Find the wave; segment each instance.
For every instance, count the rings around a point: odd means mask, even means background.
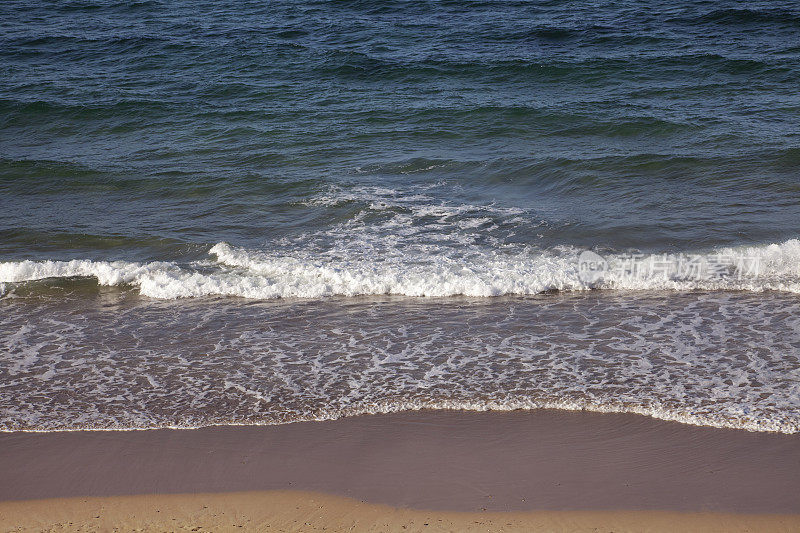
[[[800,15],[793,11],[785,9],[734,9],[725,9],[715,10],[698,17],[696,21],[702,23],[710,23],[740,25],[747,25],[762,24],[769,25],[774,28],[776,26],[795,26],[800,25]]]
[[[152,98],[124,99],[115,99],[97,100],[90,104],[60,100],[51,100],[23,98],[0,98],[0,111],[10,115],[14,114],[23,117],[48,117],[56,115],[61,117],[78,118],[83,120],[107,118],[111,116],[136,116],[136,113],[166,113],[173,109],[174,105],[165,100]]]
[[[164,3],[154,0],[124,1],[99,2],[88,0],[74,0],[70,2],[66,2],[59,6],[61,10],[67,11],[72,10],[88,10],[111,9],[116,9],[120,8],[131,9],[162,6]]]
[[[16,261],[0,263],[0,284],[18,284],[53,278],[95,278],[101,286],[129,285],[137,287],[143,296],[166,299],[211,296],[230,296],[261,299],[377,295],[395,295],[422,297],[532,295],[553,291],[580,291],[598,289],[633,291],[780,291],[800,293],[800,240],[792,239],[781,244],[721,249],[701,254],[612,254],[605,256],[572,247],[539,251],[524,249],[511,252],[495,249],[468,249],[459,256],[449,249],[428,245],[382,257],[374,256],[369,248],[360,252],[351,248],[349,254],[286,254],[238,248],[223,242],[210,247],[209,255],[215,259],[183,266],[173,262],[136,263],[132,262],[80,260],[64,261]]]

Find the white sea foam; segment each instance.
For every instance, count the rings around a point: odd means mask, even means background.
[[[102,285],[135,285],[144,296],[167,299],[218,295],[264,299],[294,297],[307,298],[366,295],[400,295],[420,297],[530,295],[548,291],[577,291],[595,289],[638,290],[723,290],[800,292],[800,241],[793,239],[780,244],[716,250],[698,257],[724,256],[758,260],[759,270],[746,275],[715,278],[682,278],[646,271],[634,274],[609,271],[596,279],[586,281],[579,271],[578,260],[581,250],[570,248],[538,251],[530,248],[511,250],[445,247],[428,244],[403,248],[393,246],[385,256],[377,256],[368,242],[363,250],[346,246],[319,253],[298,251],[294,254],[248,250],[219,242],[208,251],[217,262],[204,269],[164,262],[139,263],[80,260],[64,261],[25,261],[0,263],[0,284],[13,284],[49,278],[93,277]],[[641,261],[678,261],[674,257],[640,256]],[[626,256],[607,256],[609,262],[624,261]]]
[[[57,261],[34,261],[27,260],[16,262],[0,262],[0,280],[5,283],[14,283],[51,278],[88,277],[95,277],[99,284],[111,286],[126,283],[135,284],[149,274],[159,272],[166,272],[179,270],[174,264],[162,262],[155,262],[143,264],[119,261],[112,262],[85,260]]]
[[[794,296],[779,292],[766,297],[749,293],[670,293],[657,297],[620,292],[609,294],[585,294],[532,300],[442,301],[433,306],[413,299],[369,298],[343,306],[297,300],[256,304],[224,299],[211,305],[185,305],[127,299],[124,305],[99,309],[90,301],[91,320],[85,320],[86,300],[19,299],[2,319],[0,341],[0,367],[6,368],[5,394],[0,396],[0,430],[163,427],[191,427],[221,423],[265,424],[417,409],[503,410],[549,408],[637,413],[692,424],[791,433],[800,432],[800,304]]]

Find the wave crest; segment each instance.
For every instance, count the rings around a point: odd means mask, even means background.
[[[661,255],[637,255],[642,264],[661,264],[662,268],[635,272],[610,269],[590,278],[578,267],[582,250],[574,248],[538,251],[525,249],[509,252],[471,249],[460,255],[430,247],[382,257],[364,253],[325,255],[275,253],[238,248],[223,242],[215,245],[208,251],[216,260],[184,266],[167,262],[138,263],[118,261],[24,261],[0,263],[0,281],[7,293],[10,285],[51,278],[91,277],[104,286],[135,285],[143,296],[166,299],[211,296],[232,296],[261,299],[286,298],[318,298],[331,296],[398,295],[417,297],[532,295],[550,291],[575,291],[596,289],[684,291],[691,290],[782,291],[800,293],[800,240],[792,239],[781,244],[723,249],[693,256],[707,262],[718,256],[730,257],[732,261],[747,259],[758,263],[757,270],[738,277],[729,272],[717,277],[687,277],[680,274],[679,256]],[[609,264],[629,261],[631,257],[618,254],[605,257]]]

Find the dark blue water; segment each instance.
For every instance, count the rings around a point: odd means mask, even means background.
[[[0,118],[1,256],[4,260],[79,257],[147,260],[178,257],[220,241],[261,249],[276,237],[297,235],[356,217],[362,205],[308,207],[301,203],[334,187],[384,187],[408,196],[420,185],[442,184],[430,201],[524,208],[532,219],[520,224],[512,242],[663,250],[784,241],[796,236],[800,200],[800,11],[778,2],[628,2],[326,2],[242,2],[232,6],[195,2],[25,2],[3,2],[0,31]]]
[[[799,333],[791,313],[800,284],[800,9],[791,3],[715,1],[649,2],[401,1],[134,2],[88,1],[4,1],[0,6],[0,311],[7,341],[0,383],[19,398],[8,403],[4,427],[120,427],[229,421],[269,422],[309,417],[312,394],[315,413],[345,413],[432,405],[468,408],[554,404],[635,411],[702,423],[794,431],[800,419]],[[160,323],[158,338],[187,336],[198,316],[218,316],[229,327],[202,334],[218,346],[236,330],[249,348],[221,355],[220,366],[276,354],[274,341],[252,342],[265,331],[251,311],[305,313],[290,306],[325,306],[328,319],[284,334],[294,339],[270,365],[251,368],[256,377],[276,372],[277,360],[315,357],[318,372],[360,373],[348,357],[373,357],[389,332],[347,320],[349,305],[367,305],[359,297],[409,297],[426,321],[437,321],[439,305],[456,306],[470,296],[469,312],[512,317],[520,304],[548,330],[524,338],[508,365],[471,383],[469,365],[444,371],[441,362],[463,348],[440,339],[454,324],[407,334],[406,367],[389,365],[399,389],[296,386],[280,393],[258,378],[246,385],[230,376],[170,394],[222,402],[201,403],[190,421],[179,417],[174,404],[142,407],[142,398],[165,391],[159,377],[142,389],[132,388],[115,363],[106,368],[97,361],[116,353],[140,372],[143,353],[165,356],[147,332]],[[593,357],[601,367],[622,355],[641,358],[642,381],[609,374],[588,378],[582,362],[566,369],[577,353]],[[65,357],[100,372],[78,399],[40,403],[37,394],[75,387]],[[510,319],[475,358],[487,363],[531,324]],[[579,316],[565,329],[559,312],[542,311],[542,293],[578,300]],[[340,350],[312,340],[325,322],[358,334]],[[674,321],[658,327],[634,321],[626,314],[641,293],[653,298],[643,316],[674,316]],[[124,383],[132,396],[105,418],[84,419]],[[185,363],[209,348],[199,344],[165,363],[176,382],[187,379]],[[715,381],[723,370],[697,354],[732,354],[728,381]],[[252,412],[235,387],[244,387],[275,403]],[[686,367],[710,369],[707,382],[663,366],[671,359]],[[557,376],[544,385],[525,373],[528,359]],[[606,262],[600,276],[585,276],[586,251]],[[140,332],[124,341],[105,335],[131,326]],[[608,316],[628,322],[627,330],[608,332]],[[585,384],[575,389],[553,385],[566,376]],[[394,312],[386,311],[391,332],[404,323]],[[698,300],[668,310],[677,294]],[[599,288],[598,301],[570,294]],[[624,270],[631,260],[647,265],[647,272]],[[636,381],[643,396],[618,392]],[[703,399],[707,387],[715,387],[716,400]],[[444,387],[465,380],[461,393]],[[174,318],[151,319],[165,308]]]

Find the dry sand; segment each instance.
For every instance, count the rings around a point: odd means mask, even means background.
[[[470,512],[420,511],[366,503],[341,497],[296,491],[263,492],[178,495],[153,495],[45,500],[0,503],[0,528],[5,531],[344,531],[405,532],[417,531],[516,532],[542,531],[631,532],[657,531],[662,532],[689,531],[741,532],[800,531],[800,515],[744,515],[709,513],[683,513],[656,511],[594,511]]]
[[[0,529],[65,530],[155,530],[256,530],[401,531],[416,530],[497,531],[528,530],[645,531],[706,530],[729,531],[800,531],[800,436],[695,427],[633,415],[553,411],[472,413],[439,411],[355,417],[341,420],[262,427],[217,427],[200,429],[118,432],[0,433]]]

